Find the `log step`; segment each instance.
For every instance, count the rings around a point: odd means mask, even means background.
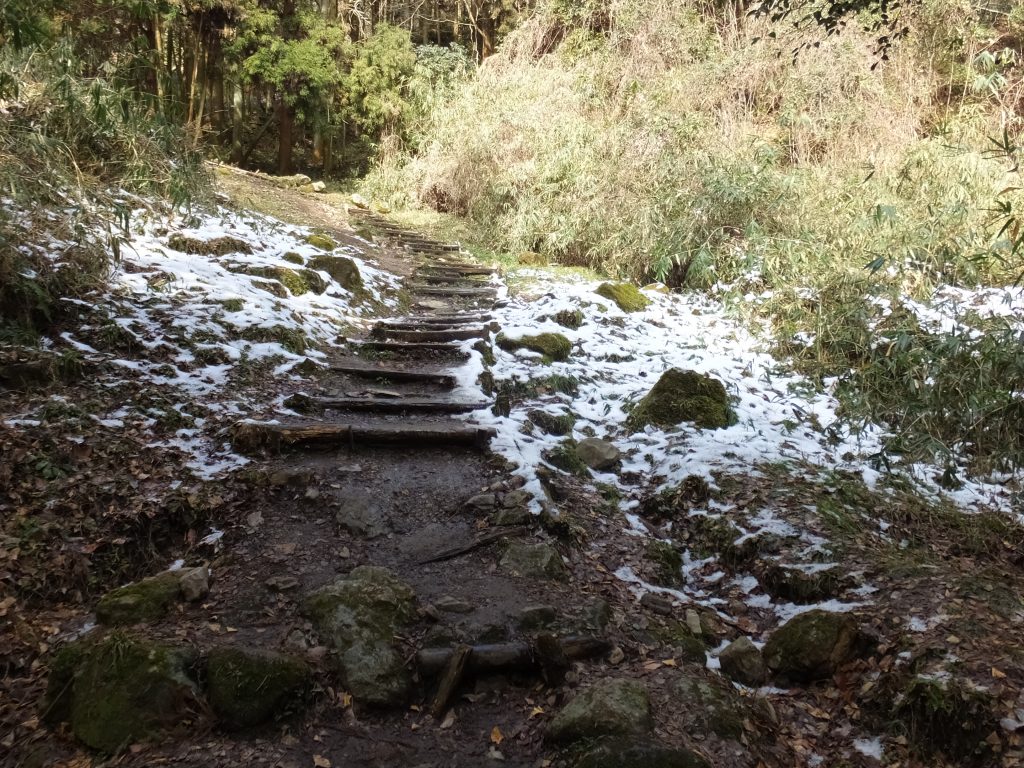
[[[357,444],[397,448],[418,447],[447,447],[451,446],[472,447],[485,451],[497,433],[494,429],[456,423],[428,424],[376,425],[315,422],[297,424],[284,424],[244,421],[238,423],[232,428],[231,437],[232,447],[241,452],[251,452],[266,448],[314,446],[328,446],[353,447]]]
[[[511,642],[499,644],[472,646],[468,662],[468,671],[478,675],[514,672],[529,672],[540,671],[545,653],[537,645],[524,642]],[[602,656],[611,650],[611,644],[603,638],[586,636],[571,636],[556,641],[562,654],[569,660],[584,660]],[[419,670],[426,677],[434,677],[446,669],[455,651],[450,648],[422,649],[417,655]]]
[[[442,315],[417,315],[397,318],[393,321],[384,321],[389,324],[400,325],[409,325],[413,324],[422,325],[456,326],[491,322],[493,318],[490,314],[477,314],[468,313],[464,314]]]
[[[492,288],[470,288],[440,287],[423,284],[410,284],[405,287],[411,292],[424,295],[443,296],[468,297],[493,298],[496,294],[496,289]]]
[[[431,384],[448,389],[454,388],[456,381],[454,376],[446,374],[388,368],[373,368],[351,364],[335,363],[328,366],[331,371],[355,377],[370,379],[377,381],[423,383]]]
[[[356,397],[321,397],[301,396],[302,403],[294,402],[290,406],[302,405],[304,409],[321,410],[325,409],[390,414],[416,413],[421,414],[463,414],[488,408],[491,404],[482,402],[461,402],[431,399]]]
[[[461,274],[440,275],[436,274],[416,274],[417,279],[421,280],[425,283],[431,285],[447,285],[469,287],[485,286],[490,284],[485,280],[480,280],[472,279]]]
[[[435,330],[397,329],[389,326],[377,326],[371,334],[375,338],[414,343],[427,342],[449,342],[488,338],[490,333],[489,328],[478,328]]]
[[[452,266],[433,264],[428,264],[419,267],[416,272],[427,274],[441,276],[463,276],[470,277],[477,276],[486,277],[498,274],[498,270],[490,267],[465,265],[461,266]]]

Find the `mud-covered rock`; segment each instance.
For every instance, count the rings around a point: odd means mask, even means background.
[[[627,425],[636,432],[649,425],[666,429],[688,421],[700,428],[719,428],[727,426],[734,420],[727,393],[723,384],[716,379],[693,371],[671,368],[664,373],[649,393],[636,404],[627,420]]]
[[[500,332],[495,340],[500,349],[507,351],[515,351],[519,349],[526,349],[540,354],[547,361],[566,361],[572,353],[572,343],[567,337],[558,333],[543,333],[535,335],[526,335],[518,337],[510,337]]]
[[[413,619],[415,596],[411,588],[385,568],[362,566],[353,570],[350,575],[316,591],[303,602],[303,613],[311,619],[317,631],[335,649],[337,666],[349,690],[357,701],[383,706],[397,706],[405,703],[411,688],[411,677],[393,643],[395,633]]]
[[[355,261],[348,257],[321,255],[311,260],[308,265],[311,269],[327,273],[330,277],[348,291],[353,292],[361,290],[364,286],[361,275]]]
[[[58,656],[51,675],[48,699],[54,706],[53,719],[68,718],[75,737],[90,747],[111,755],[133,743],[152,740],[198,721],[204,712],[198,687],[191,673],[198,657],[193,649],[150,642],[115,632],[97,641],[81,640],[63,649]]]
[[[168,571],[113,590],[102,597],[96,607],[96,615],[99,623],[109,626],[118,626],[157,621],[164,617],[176,603],[180,594],[180,572]]]
[[[626,283],[603,283],[596,290],[597,294],[613,302],[624,312],[630,313],[644,310],[651,304],[651,300],[644,296],[635,285]]]
[[[766,681],[768,672],[761,652],[748,637],[744,636],[734,641],[719,654],[719,658],[722,672],[731,679],[748,686],[755,687],[762,685]]]
[[[642,735],[651,730],[653,724],[648,693],[644,685],[636,680],[607,680],[596,684],[580,693],[555,715],[548,727],[545,737],[550,741],[564,744],[591,738],[613,735]]]
[[[578,441],[576,448],[576,453],[580,460],[593,470],[604,471],[611,469],[618,463],[621,457],[621,453],[615,445],[608,441],[591,437]]]
[[[541,580],[565,580],[567,576],[566,569],[557,550],[544,543],[530,544],[515,542],[508,546],[500,562],[501,566],[514,574],[525,578]]]
[[[311,673],[307,664],[300,659],[267,650],[235,647],[220,647],[210,651],[207,661],[207,692],[209,703],[222,724],[229,728],[245,728],[254,726],[286,713],[300,701],[311,684]]]
[[[847,613],[834,613],[821,610],[813,610],[794,617],[780,627],[771,635],[763,649],[763,657],[768,668],[777,678],[798,683],[809,682],[830,677],[841,665],[857,657],[864,649],[865,643],[856,620]]]
[[[689,750],[669,747],[650,741],[605,740],[600,745],[589,750],[573,764],[575,768],[709,768],[709,764],[699,756]]]

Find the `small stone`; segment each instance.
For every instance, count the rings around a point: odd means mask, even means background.
[[[109,626],[120,626],[159,620],[168,613],[180,594],[179,573],[169,571],[111,591],[102,597],[96,607],[96,615],[99,623]]]
[[[367,201],[362,195],[355,193],[351,195],[350,199],[353,205],[360,209],[364,210],[368,210],[370,207],[369,201]]]
[[[625,653],[620,647],[616,646],[609,652],[608,661],[611,665],[617,665],[623,662],[625,658]]]
[[[275,471],[268,478],[270,485],[279,487],[288,486],[296,486],[305,485],[313,481],[315,474],[308,470],[288,468]]]
[[[517,620],[519,628],[524,631],[528,631],[551,626],[557,620],[557,613],[554,607],[547,605],[527,605],[519,612]]]
[[[246,518],[246,523],[247,527],[253,530],[259,528],[263,521],[263,517],[260,511],[249,513]]]
[[[673,612],[673,606],[671,600],[667,597],[661,594],[652,592],[647,592],[641,597],[640,604],[645,608],[656,614],[663,615],[671,615]]]
[[[337,524],[349,533],[369,539],[373,539],[384,535],[390,531],[390,527],[385,517],[374,502],[368,498],[355,496],[343,501],[335,516]]]
[[[315,488],[308,488],[304,494],[304,498],[309,501],[315,501],[319,499],[321,495],[320,491]]]
[[[484,493],[473,496],[465,502],[465,507],[470,510],[484,512],[488,512],[496,508],[498,504],[498,496],[494,493]]]
[[[180,572],[179,586],[182,598],[189,602],[196,602],[207,596],[210,590],[210,572],[206,566],[184,569]]]
[[[316,181],[311,184],[311,190],[315,193],[323,193],[327,190],[327,185],[322,181]]]
[[[532,522],[533,515],[526,508],[516,508],[512,509],[502,509],[489,518],[492,525],[500,527],[508,527],[525,526]]]
[[[598,683],[577,695],[553,718],[547,729],[546,737],[549,741],[565,744],[587,739],[613,735],[638,735],[648,732],[653,725],[648,694],[643,684],[633,680],[609,680]]]
[[[567,576],[565,567],[559,554],[553,547],[545,544],[534,544],[514,543],[509,546],[500,562],[503,567],[517,575],[527,578],[540,579],[565,580]]]
[[[767,678],[767,670],[761,652],[748,637],[744,636],[734,641],[719,654],[719,659],[723,673],[733,680],[747,686],[754,687],[762,685]]]
[[[517,489],[504,494],[500,500],[501,506],[505,509],[511,509],[523,507],[527,507],[532,499],[532,494],[528,491],[521,489]]]
[[[265,580],[264,585],[272,591],[280,592],[284,592],[298,587],[300,582],[297,578],[290,576],[274,576]]]
[[[590,437],[579,441],[576,446],[576,452],[580,459],[592,469],[599,471],[604,471],[613,468],[619,461],[622,453],[610,442],[597,438]]]
[[[700,619],[700,615],[694,609],[686,609],[685,619],[687,626],[693,635],[698,637],[702,635],[703,631]]]
[[[473,613],[476,609],[471,603],[451,596],[445,596],[434,602],[434,606],[440,611],[449,613],[466,614]]]

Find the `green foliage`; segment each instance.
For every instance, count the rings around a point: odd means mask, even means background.
[[[378,137],[385,134],[399,134],[410,116],[410,104],[406,97],[406,87],[413,74],[417,60],[408,31],[382,23],[376,29],[373,35],[359,45],[350,69],[343,81],[347,111],[351,119],[363,134]]]

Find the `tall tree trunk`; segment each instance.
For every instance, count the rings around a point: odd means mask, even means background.
[[[292,109],[283,97],[278,97],[277,110],[279,129],[278,152],[278,174],[283,176],[293,174],[293,153],[294,115]]]
[[[241,165],[244,151],[242,140],[244,117],[244,94],[236,73],[233,78],[232,85],[231,130],[231,157],[234,164]]]

